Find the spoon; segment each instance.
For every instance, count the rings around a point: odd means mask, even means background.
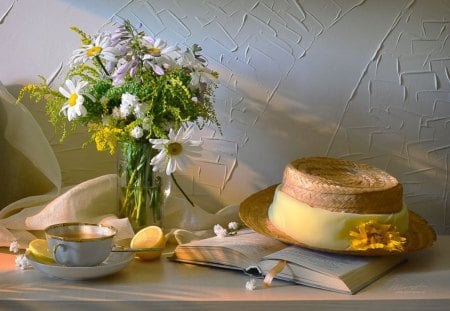
[[[156,251],[160,251],[163,249],[161,248],[115,248],[110,251],[115,252],[141,252]]]
[[[112,252],[142,252],[157,251],[161,251],[164,249],[159,247],[139,248],[131,248],[130,246],[131,242],[131,238],[127,238],[125,239],[119,240],[114,243],[114,248],[113,246]]]

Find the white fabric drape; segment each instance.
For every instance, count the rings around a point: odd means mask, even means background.
[[[56,157],[41,128],[29,111],[21,104],[17,104],[15,99],[0,82],[0,178],[1,182],[0,193],[0,246],[9,246],[12,241],[17,240],[22,248],[26,248],[29,242],[37,236],[42,236],[43,230],[47,226],[55,223],[77,221],[104,223],[118,227],[119,233],[117,238],[128,237],[133,234],[131,227],[126,219],[119,220],[114,214],[116,206],[116,175],[105,175],[82,183],[71,188],[61,188],[61,171]]]

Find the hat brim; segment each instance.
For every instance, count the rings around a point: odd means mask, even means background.
[[[417,214],[409,210],[409,226],[408,231],[404,236],[406,240],[403,251],[391,251],[383,249],[355,250],[346,250],[340,251],[318,248],[311,245],[304,244],[294,239],[273,225],[268,218],[268,210],[272,202],[277,184],[276,184],[251,195],[240,204],[239,214],[241,219],[245,225],[259,233],[276,239],[289,244],[293,244],[316,250],[337,253],[343,253],[352,255],[373,256],[398,255],[415,251],[432,246],[436,238],[436,233],[429,225],[426,220]]]

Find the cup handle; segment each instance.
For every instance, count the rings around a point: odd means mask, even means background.
[[[64,246],[62,245],[64,244],[58,243],[54,245],[52,250],[54,259],[56,260],[56,254],[57,250],[60,246]]]

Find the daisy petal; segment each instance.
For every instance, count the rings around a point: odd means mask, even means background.
[[[176,167],[176,163],[174,159],[172,157],[168,162],[166,170],[166,174],[169,175],[171,175],[174,171],[175,173]]]
[[[64,96],[67,98],[68,98],[72,95],[68,92],[67,91],[67,90],[62,87],[59,87],[59,92]]]

